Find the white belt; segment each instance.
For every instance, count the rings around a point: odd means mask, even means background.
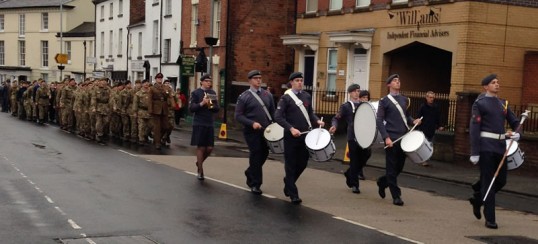
[[[505,134],[499,134],[483,131],[481,131],[480,134],[481,137],[495,139],[499,140],[503,140],[507,138],[506,137]]]

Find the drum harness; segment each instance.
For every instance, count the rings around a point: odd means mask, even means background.
[[[286,91],[285,94],[287,94],[292,98],[303,114],[309,126],[309,130],[313,129],[312,128],[312,124],[311,123],[307,112],[302,101],[298,99],[298,98],[294,92],[290,89]]]
[[[399,104],[390,93],[386,96],[392,101],[399,111],[401,116],[403,120],[405,125],[409,131],[405,134],[399,138],[392,142],[395,143],[402,139],[406,135],[410,132],[414,130],[418,124],[416,124],[410,129],[405,118],[405,116],[403,110]],[[422,117],[419,119],[421,120],[424,118]],[[388,146],[386,146],[383,148],[388,148]]]
[[[268,118],[271,123],[273,120],[265,104],[262,100],[258,95],[258,94],[250,89],[249,90],[257,101],[260,103]]]

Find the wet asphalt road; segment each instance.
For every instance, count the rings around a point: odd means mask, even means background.
[[[330,215],[302,206],[295,206],[286,201],[256,196],[244,191],[221,184],[210,184],[194,180],[192,176],[171,167],[150,162],[138,157],[133,157],[128,153],[147,154],[175,154],[192,155],[192,149],[180,137],[172,147],[159,152],[147,147],[110,143],[104,146],[64,132],[53,126],[38,126],[32,123],[20,121],[6,114],[0,114],[1,133],[0,156],[0,219],[0,243],[93,243],[189,243],[346,243],[350,242],[373,243],[402,243],[407,241],[336,219]],[[224,147],[215,152],[214,156],[225,156],[230,148]],[[232,153],[246,154],[236,150]]]

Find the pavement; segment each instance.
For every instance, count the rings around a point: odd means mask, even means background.
[[[408,174],[460,184],[470,185],[476,182],[479,177],[479,168],[470,163],[466,166],[463,164],[458,163],[433,160],[428,160],[429,166],[423,166],[407,160],[403,172]],[[516,169],[508,172],[507,183],[501,191],[526,196],[538,198],[538,185],[535,177],[526,175],[521,172],[516,172],[520,169]],[[343,160],[347,141],[345,134],[334,134],[333,139],[336,149],[335,155],[332,160],[340,163],[345,164]],[[385,169],[385,154],[383,148],[373,148],[371,157],[367,163],[366,167],[373,167],[381,169]],[[226,140],[230,140],[245,144],[245,141],[241,129],[227,129],[226,134]],[[187,121],[182,121],[181,126],[174,128],[177,130],[192,131],[192,125]],[[215,128],[215,135],[218,137],[221,128]],[[215,140],[224,140],[217,138]]]

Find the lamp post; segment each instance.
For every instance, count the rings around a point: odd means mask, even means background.
[[[63,0],[60,0],[60,53],[64,54],[63,53]],[[63,71],[64,67],[63,64],[59,64],[61,65],[58,67],[60,71],[60,82],[63,78]]]
[[[83,68],[84,71],[83,76],[83,80],[87,79],[86,78],[86,40],[84,40],[83,43],[84,49],[84,53]]]

